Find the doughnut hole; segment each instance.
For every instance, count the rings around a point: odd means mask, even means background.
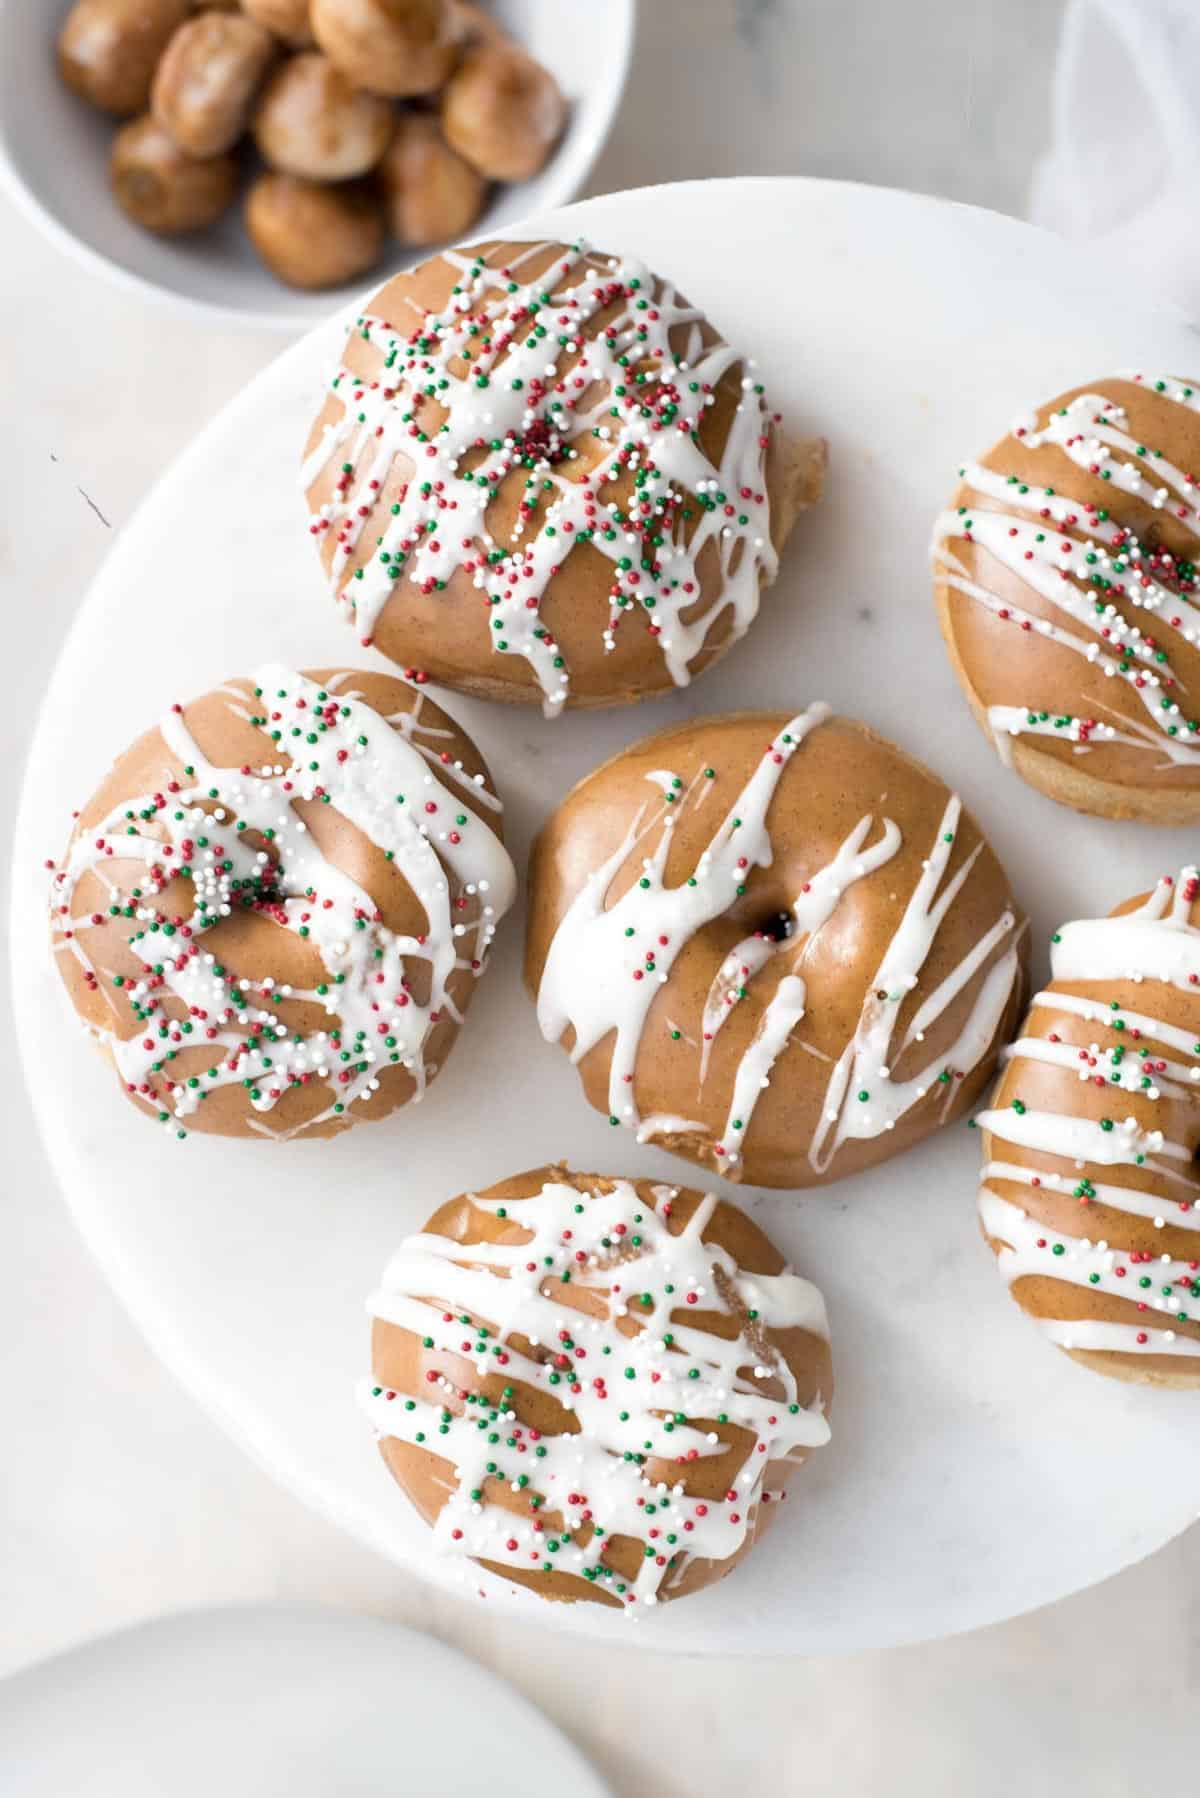
[[[489,179],[512,182],[529,179],[543,167],[566,122],[566,102],[551,73],[515,45],[485,41],[468,50],[446,86],[441,103],[442,126],[450,146]]]
[[[392,106],[381,97],[353,87],[345,75],[320,53],[312,50],[290,58],[273,74],[258,102],[252,125],[255,142],[265,161],[277,171],[316,181],[340,181],[364,175],[380,161],[391,139],[395,121]]]
[[[190,15],[188,0],[77,0],[64,21],[57,43],[57,64],[61,79],[72,91],[98,108],[120,117],[129,117],[144,111],[149,101],[155,69],[171,37]]]
[[[458,23],[449,0],[312,0],[310,18],[317,44],[355,85],[392,97],[408,97],[434,92],[445,84],[459,51]]]
[[[240,173],[235,157],[226,155],[197,160],[184,154],[150,115],[124,126],[115,136],[110,163],[110,182],[114,198],[123,212],[146,230],[167,236],[201,230],[215,223],[235,201]]]
[[[288,46],[299,49],[310,48],[315,42],[311,26],[309,0],[241,0],[241,10]]]
[[[247,233],[262,260],[281,280],[299,289],[314,290],[342,285],[367,272],[381,257],[385,235],[382,209],[371,190],[357,185],[332,186],[278,173],[266,173],[253,183],[244,202]]]
[[[186,154],[202,158],[229,151],[246,130],[254,97],[273,56],[275,46],[270,34],[249,18],[212,12],[197,16],[175,32],[155,72],[150,107],[157,122]]]
[[[470,230],[483,208],[488,187],[483,177],[449,147],[435,118],[414,112],[398,120],[394,137],[380,165],[379,176],[391,234],[400,242],[414,247],[457,240]]]

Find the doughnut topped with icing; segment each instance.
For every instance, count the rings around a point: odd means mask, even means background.
[[[1051,984],[1035,996],[989,1107],[976,1120],[983,1133],[982,1227],[1015,1298],[1060,1349],[1098,1372],[1126,1380],[1173,1386],[1200,1386],[1200,940],[1200,874],[1187,866],[1108,916],[1064,924],[1051,941]]]
[[[1024,928],[1005,876],[970,815],[936,777],[881,737],[817,704],[796,715],[746,713],[703,719],[658,734],[615,757],[574,788],[534,845],[525,972],[544,1037],[569,1049],[590,1102],[617,1124],[728,1177],[773,1187],[800,1188],[858,1171],[918,1141],[977,1097],[1017,1016],[1023,990]]]
[[[515,897],[515,873],[501,839],[501,808],[486,767],[467,736],[429,699],[394,677],[340,670],[306,674],[271,664],[170,713],[122,755],[81,815],[52,881],[51,926],[57,965],[86,1028],[115,1066],[122,1088],[139,1108],[181,1135],[196,1129],[234,1136],[328,1136],[420,1097],[452,1047],[496,927]]]
[[[1005,762],[1038,790],[1081,811],[1168,825],[1200,819],[1200,385],[1180,378],[1137,373],[1091,382],[1024,416],[981,460],[961,468],[959,485],[935,527],[933,551],[937,607],[951,661],[974,712]]]
[[[712,1583],[734,1568],[773,1520],[795,1467],[828,1439],[832,1376],[825,1306],[816,1288],[793,1272],[746,1214],[716,1196],[667,1185],[570,1172],[562,1165],[541,1168],[447,1203],[396,1254],[371,1300],[373,1375],[361,1395],[389,1469],[432,1529],[435,1551],[468,1558],[549,1600],[599,1602],[634,1614]]]
[[[633,701],[685,684],[750,627],[798,511],[820,497],[825,444],[785,438],[750,359],[724,341],[699,311],[637,259],[553,243],[492,243],[445,253],[387,283],[356,323],[308,441],[303,468],[311,530],[340,609],[358,635],[400,665],[479,697],[542,705],[547,712]]]

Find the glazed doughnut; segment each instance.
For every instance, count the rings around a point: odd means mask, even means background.
[[[340,670],[305,675],[271,664],[170,713],[119,759],[79,819],[52,883],[52,939],[60,972],[85,1027],[116,1068],[123,1089],[139,1108],[184,1135],[188,1129],[238,1136],[328,1136],[420,1097],[450,1051],[497,925],[514,898],[515,872],[501,841],[500,805],[487,770],[471,742],[437,706],[394,677]]]
[[[602,256],[575,245],[496,243],[441,255],[387,283],[358,321],[308,440],[304,470],[313,533],[340,608],[363,642],[444,684],[483,697],[561,708],[629,702],[685,684],[748,629],[798,511],[820,496],[824,444],[787,440],[769,413],[749,363],[666,283],[633,257]]]
[[[578,1066],[588,1101],[617,1124],[733,1180],[796,1189],[854,1173],[911,1146],[977,1098],[1019,1013],[1024,978],[1024,928],[1004,874],[974,821],[938,779],[887,741],[817,703],[798,715],[742,713],[681,724],[625,750],[581,782],[548,821],[533,849],[525,975],[546,1041],[563,1043]]]
[[[742,1211],[711,1194],[656,1183],[571,1173],[562,1165],[538,1169],[446,1203],[397,1253],[371,1301],[373,1376],[361,1393],[387,1465],[432,1531],[436,1550],[468,1558],[549,1600],[598,1602],[637,1611],[700,1589],[729,1573],[773,1520],[795,1466],[827,1439],[832,1377],[825,1307],[818,1289],[790,1271],[770,1241]]]
[[[979,463],[968,464],[934,534],[937,609],[953,665],[974,712],[1006,763],[1038,790],[1081,811],[1168,825],[1200,819],[1200,599],[1197,592],[1200,528],[1196,489],[1200,473],[1200,386],[1174,378],[1134,374],[1103,379],[1070,391],[1021,419]]]
[[[988,1109],[975,1120],[983,1133],[982,1227],[1017,1303],[1039,1321],[1049,1340],[1085,1366],[1123,1380],[1182,1387],[1200,1386],[1200,963],[1200,876],[1187,866],[1105,918],[1068,922],[1052,938],[1050,986],[1035,996]]]

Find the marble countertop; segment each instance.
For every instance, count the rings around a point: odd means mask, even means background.
[[[180,1390],[148,1353],[78,1243],[28,1122],[10,1034],[0,1037],[7,1173],[0,1223],[0,1397],[7,1443],[0,1504],[0,1672],[133,1619],[190,1604],[281,1597],[331,1602],[410,1622],[458,1644],[502,1671],[588,1750],[622,1795],[670,1798],[769,1784],[776,1792],[922,1795],[1127,1798],[1179,1773],[1200,1741],[1200,1530],[1105,1586],[1040,1614],[957,1641],[840,1661],[692,1662],[573,1640],[563,1654],[550,1637],[425,1590],[337,1533],[271,1484]],[[636,61],[618,128],[590,183],[593,191],[714,173],[805,172],[908,186],[1020,211],[1032,158],[1044,142],[1059,0],[908,0],[643,0]],[[6,278],[0,287],[6,429],[0,441],[0,571],[18,647],[0,715],[5,853],[28,725],[80,593],[145,489],[196,429],[274,353],[279,339],[251,330],[208,333],[76,269],[1,203]]]

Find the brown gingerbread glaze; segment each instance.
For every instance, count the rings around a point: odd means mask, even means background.
[[[915,1143],[975,1101],[1020,1010],[1025,962],[1024,929],[1005,875],[974,821],[933,774],[866,727],[817,707],[802,715],[745,713],[702,719],[659,733],[613,758],[577,786],[543,828],[532,855],[526,973],[544,1035],[574,1052],[589,1103],[639,1134],[733,1179],[795,1189],[856,1172]]]
[[[1113,1378],[1174,1387],[1200,1386],[1200,1020],[1200,885],[1194,868],[1186,868],[1103,919],[1064,925],[1051,946],[1054,979],[1035,997],[987,1110],[979,1116],[985,1167],[980,1202],[982,1227],[1016,1300],[1073,1359]]]
[[[934,534],[935,599],[949,655],[976,717],[1007,762],[1036,789],[1081,811],[1162,824],[1190,823],[1200,816],[1200,622],[1196,568],[1200,544],[1195,482],[1200,478],[1200,390],[1184,380],[1139,376],[1105,378],[1071,390],[1021,420],[980,461],[966,467]]]
[[[178,707],[120,757],[80,816],[52,885],[52,931],[57,964],[82,1022],[116,1065],[123,1089],[139,1108],[176,1129],[277,1138],[331,1136],[363,1118],[380,1118],[417,1096],[446,1060],[514,882],[490,774],[470,739],[429,698],[392,676],[329,669],[304,676],[274,666]]]
[[[440,1551],[470,1555],[492,1571],[549,1599],[627,1606],[682,1597],[729,1573],[774,1519],[792,1474],[810,1449],[827,1439],[832,1373],[824,1306],[815,1288],[787,1273],[782,1256],[758,1227],[735,1206],[686,1188],[572,1172],[560,1165],[533,1170],[443,1205],[398,1254],[373,1300],[372,1381],[364,1395],[388,1468],[436,1535]],[[505,1297],[499,1313],[486,1300],[493,1278]],[[429,1259],[430,1238],[446,1239],[439,1259]],[[516,1302],[506,1288],[512,1279],[523,1285]],[[539,1254],[531,1280],[525,1268],[529,1254]]]
[[[387,282],[351,332],[340,368],[307,440],[305,468],[310,525],[340,607],[360,636],[397,663],[480,697],[559,708],[623,703],[666,691],[708,666],[748,627],[798,512],[820,496],[824,443],[785,439],[742,357],[726,347],[714,328],[641,263],[559,245],[500,242],[437,257]]]

